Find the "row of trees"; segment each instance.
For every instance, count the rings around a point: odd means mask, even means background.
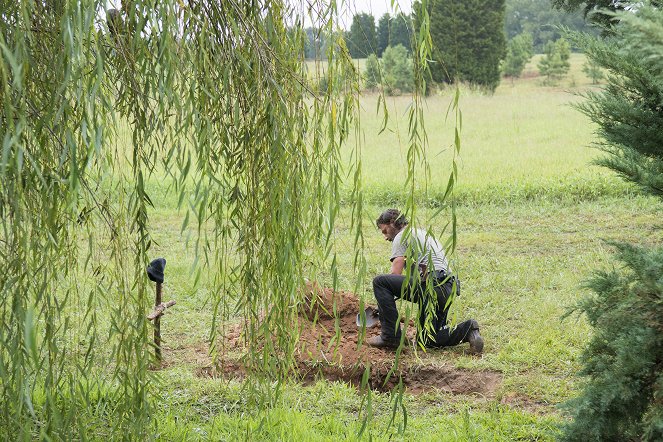
[[[560,35],[562,26],[578,30],[589,30],[580,13],[571,13],[553,9],[549,0],[501,0],[490,2],[479,0],[429,2],[426,11],[421,11],[421,3],[415,2],[412,15],[400,13],[394,16],[383,14],[376,27],[374,15],[367,13],[355,14],[350,29],[344,34],[350,56],[354,58],[383,57],[387,48],[401,46],[405,51],[405,56],[411,52],[411,40],[413,33],[418,31],[419,23],[424,12],[430,17],[430,32],[434,46],[430,80],[440,83],[449,83],[461,81],[480,86],[492,91],[498,86],[502,74],[511,78],[519,77],[534,52],[542,51],[546,54],[539,68],[547,83],[555,83],[569,71],[568,51]],[[397,80],[392,72],[383,72],[378,81],[389,91],[409,91],[411,80],[404,77]],[[307,29],[307,58],[317,58],[324,52],[325,43],[313,29]],[[379,65],[376,58],[371,58],[367,80],[367,87],[371,88],[378,77],[370,70]],[[408,66],[405,57],[397,66]],[[396,54],[399,58],[403,51],[399,49],[389,56]]]
[[[367,58],[371,53],[381,57],[387,47],[401,45],[409,52],[411,48],[411,42],[413,29],[412,16],[404,13],[399,13],[393,16],[387,13],[380,18],[377,27],[373,14],[359,13],[354,16],[351,26],[344,36],[351,58]],[[306,35],[305,48],[305,57],[309,59],[326,58],[327,40],[322,32],[318,29],[310,27],[305,30]]]
[[[350,54],[353,58],[365,58],[372,54],[381,57],[388,46],[402,45],[407,51],[411,51],[412,25],[412,16],[401,13],[392,16],[387,13],[381,17],[376,28],[374,16],[371,14],[365,13],[361,13],[354,16],[351,27],[346,36],[347,43]]]
[[[595,34],[599,33],[596,28],[589,25],[583,19],[582,12],[570,12],[551,7],[551,0],[506,0],[506,6],[504,31],[507,39],[511,39],[521,34],[531,34],[534,53],[543,53],[546,45],[561,38],[563,33],[563,29],[567,29]]]

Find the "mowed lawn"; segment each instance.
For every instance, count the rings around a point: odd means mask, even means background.
[[[521,199],[541,197],[563,199],[571,197],[583,198],[606,194],[618,195],[628,188],[607,172],[589,163],[601,152],[588,148],[595,140],[589,119],[571,106],[583,99],[578,95],[594,86],[580,71],[585,58],[580,54],[572,54],[572,72],[556,86],[543,86],[536,67],[538,56],[527,66],[522,80],[504,80],[493,95],[465,87],[461,88],[460,108],[462,115],[461,138],[461,153],[458,159],[460,179],[457,189],[459,198],[472,202]],[[387,106],[390,119],[386,129],[380,134],[382,113],[378,111],[378,94],[365,94],[361,101],[363,133],[359,145],[362,152],[365,190],[370,200],[377,202],[388,201],[403,184],[407,171],[409,96],[387,97]],[[428,139],[427,160],[432,175],[425,188],[422,173],[417,181],[418,191],[429,199],[439,198],[447,183],[453,151],[454,115],[447,112],[455,92],[453,86],[438,91],[424,101],[424,113]],[[349,142],[347,159],[356,146]]]
[[[399,410],[391,427],[392,403],[388,394],[371,394],[372,420],[361,438],[380,440],[553,440],[557,426],[567,418],[559,405],[578,393],[582,381],[576,376],[581,367],[580,355],[592,332],[583,317],[562,317],[587,292],[582,285],[597,270],[615,267],[607,240],[660,245],[661,203],[638,195],[613,175],[589,164],[599,153],[587,146],[594,141],[590,121],[568,105],[581,99],[573,94],[591,86],[580,70],[583,57],[574,53],[572,74],[557,87],[542,86],[531,62],[525,77],[512,83],[506,79],[493,96],[463,88],[460,105],[463,115],[458,217],[458,248],[452,262],[463,283],[463,293],[451,310],[457,320],[473,317],[480,322],[486,342],[484,355],[474,358],[455,348],[422,354],[422,364],[447,364],[470,370],[497,370],[504,376],[495,397],[455,396],[438,390],[418,396],[406,395],[407,425],[403,433],[404,417]],[[366,396],[345,384],[322,381],[313,386],[287,385],[282,398],[267,409],[257,410],[239,383],[198,376],[197,359],[165,354],[169,367],[161,371],[164,387],[156,398],[155,416],[160,437],[167,440],[355,440],[362,426],[359,410],[366,410]],[[368,274],[359,295],[371,302],[371,276],[388,270],[389,246],[372,224],[381,210],[402,202],[408,148],[406,110],[411,98],[404,96],[387,99],[391,117],[387,130],[380,135],[375,94],[361,97],[363,175],[368,203],[362,216]],[[189,271],[194,256],[179,230],[184,216],[169,204],[155,207],[152,220],[157,229],[153,254],[170,258],[166,289],[177,301],[176,311],[163,319],[164,340],[177,347],[193,347],[205,341],[212,320],[205,284],[194,288]],[[448,90],[425,100],[431,174],[425,196],[442,194],[448,178],[454,120],[444,121],[452,92]],[[353,235],[349,227],[350,209],[344,207],[335,233],[341,289],[351,290],[355,281]],[[424,199],[418,215],[424,223],[435,209],[426,207],[430,201]],[[330,282],[330,274],[320,269],[320,280]],[[448,214],[443,212],[438,219],[438,231]],[[346,145],[347,158],[355,146]],[[153,191],[165,191],[156,182]]]

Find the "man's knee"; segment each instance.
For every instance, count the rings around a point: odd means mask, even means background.
[[[377,275],[377,276],[373,278],[373,288],[380,287],[385,287],[386,285],[386,276],[388,275]]]
[[[388,282],[388,275],[377,275],[373,280],[373,289],[375,297],[378,301],[389,298],[393,299],[394,295],[391,292]]]

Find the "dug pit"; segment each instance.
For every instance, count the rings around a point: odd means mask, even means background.
[[[412,394],[438,390],[454,394],[477,395],[493,398],[502,381],[501,373],[493,371],[480,371],[460,369],[448,363],[440,362],[439,354],[445,350],[429,350],[423,358],[420,350],[417,358],[411,345],[403,349],[398,367],[390,377],[396,350],[373,348],[363,343],[358,347],[361,330],[356,323],[356,316],[360,309],[360,302],[355,294],[348,292],[338,292],[309,285],[305,303],[299,314],[300,348],[295,357],[301,381],[306,384],[322,378],[333,381],[342,381],[359,387],[367,367],[370,373],[368,380],[369,388],[380,391],[390,391],[401,379],[407,391]],[[208,365],[198,370],[200,376],[242,377],[244,372],[236,361],[226,360],[215,367]],[[229,347],[239,352],[243,350],[242,328],[240,324],[227,332],[226,342]],[[362,341],[369,337],[379,335],[380,329],[379,325],[366,331]],[[407,333],[410,342],[414,342],[414,327],[409,326]]]

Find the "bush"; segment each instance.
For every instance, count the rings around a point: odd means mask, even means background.
[[[592,80],[592,84],[598,84],[600,80],[604,78],[603,71],[599,64],[594,61],[590,59],[583,65],[583,72]]]
[[[397,95],[403,92],[412,92],[414,88],[413,73],[413,66],[412,61],[408,56],[407,50],[403,45],[398,45],[394,47],[388,46],[383,53],[382,61],[383,69],[383,85],[386,91],[390,95]]]
[[[570,68],[569,57],[570,59],[570,47],[568,43],[565,39],[561,38],[554,42],[550,41],[546,44],[544,49],[545,55],[538,65],[540,74],[547,77],[545,83],[548,84],[555,84],[567,74]]]
[[[506,57],[502,67],[503,73],[506,76],[514,78],[520,77],[525,66],[531,58],[533,54],[533,42],[531,34],[525,33],[516,36],[509,41],[507,47]]]
[[[593,336],[583,355],[584,367],[582,372],[587,380],[581,395],[569,403],[574,420],[565,426],[563,439],[567,441],[663,441],[663,247],[648,248],[619,244],[617,259],[623,266],[610,272],[601,272],[588,284],[595,294],[581,302],[577,309],[585,314],[594,330]],[[576,35],[578,46],[582,47],[591,61],[609,71],[607,86],[600,91],[587,91],[588,102],[577,105],[597,126],[600,139],[599,147],[607,154],[596,162],[614,171],[626,181],[636,184],[641,191],[663,199],[663,106],[663,11],[642,3],[636,10],[617,14],[619,21],[613,28],[614,35],[604,40]]]
[[[381,82],[381,75],[379,61],[375,54],[371,54],[367,59],[365,71],[363,75],[364,79],[364,86],[368,89],[376,89]]]

